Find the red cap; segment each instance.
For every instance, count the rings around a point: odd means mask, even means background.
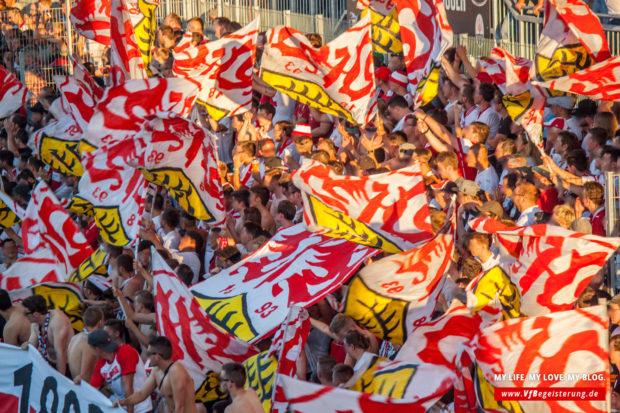
[[[391,75],[391,71],[388,67],[382,66],[384,67],[380,67],[375,70],[375,77],[382,80],[386,82],[389,81],[390,75]]]

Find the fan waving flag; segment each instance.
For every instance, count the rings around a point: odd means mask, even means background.
[[[157,326],[158,334],[165,336],[173,343],[173,358],[183,364],[193,380],[196,393],[196,400],[202,402],[217,400],[226,396],[220,391],[217,378],[223,364],[230,362],[236,362],[240,363],[258,352],[254,347],[222,331],[213,325],[187,288],[174,273],[155,249],[151,249],[154,286],[154,294],[157,318]]]
[[[41,248],[49,249],[58,262],[63,268],[62,277],[66,277],[70,274],[87,258],[94,252],[85,237],[62,206],[47,184],[41,180],[34,189],[22,223],[22,235],[24,251],[30,254]]]
[[[504,269],[500,266],[496,266],[486,271],[482,272],[473,278],[466,287],[467,301],[467,308],[474,314],[478,314],[482,317],[484,326],[493,324],[497,322],[521,316],[520,307],[520,293],[518,288]]]
[[[512,119],[518,124],[524,127],[530,139],[541,149],[543,148],[542,135],[542,124],[544,112],[545,100],[545,93],[540,87],[532,85],[529,79],[532,62],[527,59],[514,57],[505,50],[497,47],[492,50],[492,57],[498,59],[503,59],[503,67],[505,71],[505,81],[503,103]]]
[[[82,151],[91,151],[105,144],[110,144],[116,141],[121,141],[136,134],[141,128],[145,118],[160,112],[166,112],[171,111],[184,116],[188,115],[192,107],[198,92],[199,81],[176,78],[152,78],[144,80],[130,80],[121,85],[111,87],[106,89],[104,95],[97,104],[95,111],[82,138]]]
[[[278,26],[267,32],[267,42],[262,57],[260,75],[262,80],[277,90],[304,104],[317,109],[322,112],[344,118],[353,123],[364,125],[374,116],[376,104],[374,70],[370,18],[367,16],[344,33],[319,49],[313,47],[303,33],[288,27]]]
[[[148,184],[139,169],[131,165],[144,152],[145,144],[141,139],[129,139],[108,146],[104,146],[91,153],[86,153],[83,158],[85,172],[78,184],[79,193],[72,198],[82,203],[92,204],[93,213],[102,238],[111,245],[124,246],[137,239],[140,226]]]
[[[396,8],[391,0],[358,0],[357,4],[357,8],[363,10],[361,14],[363,18],[368,12],[371,18],[372,28],[373,47],[375,52],[383,54],[394,53],[402,53],[402,43],[400,37],[400,27],[398,23],[398,13]]]
[[[142,131],[137,135],[144,139],[146,146],[144,154],[138,162],[143,169],[143,176],[150,182],[168,189],[170,194],[187,213],[197,219],[209,222],[223,222],[225,218],[225,209],[223,205],[223,195],[216,157],[215,138],[212,134],[196,124],[174,113],[166,112],[146,119]]]
[[[350,284],[345,300],[344,312],[379,338],[401,345],[411,331],[430,320],[445,280],[444,275],[452,259],[454,243],[453,235],[440,234],[430,241],[415,249],[395,255],[388,256],[365,267],[355,276]]]
[[[577,233],[554,225],[541,224],[524,227],[511,228],[495,220],[479,218],[468,223],[474,231],[494,234],[502,257],[506,261],[512,261],[507,270],[512,281],[517,287],[521,297],[520,310],[524,315],[533,316],[571,309],[580,295],[589,283],[620,245],[620,238],[602,237]]]
[[[616,101],[620,100],[620,57],[612,57],[587,68],[568,75],[544,82],[532,82],[539,86],[547,88],[551,90],[571,93],[588,96],[593,99],[607,101]]]
[[[397,253],[415,248],[433,237],[423,178],[417,166],[411,166],[387,173],[361,177],[335,175],[329,166],[305,159],[301,167],[292,177],[294,184],[301,190],[304,201],[304,221],[309,230],[328,236],[343,238],[392,253]]]
[[[191,45],[191,33],[187,33],[183,39],[174,50],[174,59],[173,72],[176,76],[190,78],[202,76],[201,90],[196,103],[204,105],[211,117],[217,121],[224,117],[228,117],[241,114],[251,109],[252,95],[252,80],[259,26],[258,18],[243,28],[218,40],[195,46]]]
[[[4,66],[0,65],[0,79],[2,79],[0,83],[0,119],[7,117],[13,113],[26,103],[27,94],[28,92],[26,88],[12,73],[7,70]]]
[[[433,62],[439,67],[441,58],[446,50],[452,45],[453,33],[448,21],[442,0],[393,0],[397,8],[406,67],[411,87],[416,88],[423,78],[428,77],[433,69]],[[416,107],[421,105],[423,93],[416,93]]]
[[[567,400],[513,401],[517,408],[509,411],[538,412],[608,412],[605,397],[609,398],[609,357],[608,320],[603,305],[561,312],[542,316],[509,320],[483,329],[474,348],[474,354],[478,373],[477,388],[478,402],[485,411],[499,407],[497,400],[512,400],[504,395],[506,390],[518,389],[522,392],[529,390],[547,391],[561,388],[566,391],[581,390],[586,397],[576,396]],[[588,400],[587,397],[594,397],[593,392],[597,394],[597,398]]]
[[[375,255],[378,251],[341,239],[336,239],[305,231],[302,225],[298,224],[280,230],[263,246],[245,259],[202,282],[192,286],[191,290],[212,321],[220,328],[248,342],[256,342],[270,334],[285,320],[290,306],[294,304],[304,307],[314,304],[339,287],[366,259]]]
[[[310,321],[307,311],[301,307],[293,306],[289,311],[286,322],[282,324],[272,339],[272,343],[269,349],[245,360],[243,364],[247,372],[247,386],[253,388],[261,401],[266,412],[286,412],[285,407],[273,402],[275,380],[276,374],[294,377],[297,371],[297,361],[304,348],[310,328]]]
[[[605,33],[598,18],[582,0],[547,0],[545,4],[545,15],[543,29],[537,46],[534,64],[531,69],[531,78],[536,81],[544,82],[559,78],[581,70],[610,57],[609,47]]]

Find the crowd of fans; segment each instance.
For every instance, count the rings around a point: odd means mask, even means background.
[[[202,113],[199,120],[217,136],[219,165],[227,217],[223,226],[210,226],[181,211],[164,190],[148,197],[138,250],[104,245],[91,216],[74,216],[94,248],[101,246],[108,252],[107,276],[93,275],[83,285],[85,330],[75,334],[65,313],[48,307],[44,299],[35,295],[13,305],[7,292],[0,292],[0,314],[4,322],[4,342],[17,345],[31,343],[61,372],[77,381],[86,380],[126,406],[128,411],[147,412],[165,404],[169,411],[193,411],[206,408],[193,403],[191,380],[180,364],[172,362],[172,344],[164,337],[157,337],[150,250],[153,245],[188,287],[230,267],[256,250],[278,230],[302,221],[303,204],[300,191],[291,181],[291,174],[305,158],[326,164],[337,175],[368,176],[418,164],[424,177],[433,230],[442,228],[452,196],[457,196],[457,248],[435,316],[442,314],[454,299],[465,300],[464,288],[474,276],[500,263],[499,253],[488,235],[472,232],[466,222],[475,216],[488,216],[513,227],[547,223],[587,234],[605,235],[605,172],[620,172],[620,142],[618,124],[620,105],[565,96],[549,98],[544,120],[545,152],[544,156],[520,126],[510,119],[501,95],[479,66],[471,63],[464,47],[460,46],[445,53],[438,95],[429,105],[413,111],[403,55],[374,55],[380,109],[373,123],[360,127],[292,100],[255,78],[253,111],[215,122]],[[396,346],[389,346],[328,304],[342,298],[347,285],[308,309],[313,326],[298,365],[298,378],[346,388],[363,353],[370,352],[392,357]],[[27,147],[28,136],[54,118],[47,110],[58,94],[50,87],[39,92],[39,103],[6,119],[0,132],[0,165],[3,189],[25,208],[37,179],[46,181],[62,200],[76,194],[78,178],[51,171]],[[168,15],[158,30],[151,68],[154,75],[169,76],[172,65],[172,50],[185,29],[194,33],[195,45],[206,41],[203,21],[197,17],[183,23],[177,15]],[[23,36],[42,37],[56,29],[45,24],[45,12],[48,2],[33,3],[32,11],[42,18],[33,20],[15,10],[9,22],[3,21],[3,63],[11,72],[20,70],[13,58]],[[254,393],[244,388],[245,373],[240,365],[226,365],[220,376],[221,388],[232,395],[232,411],[263,411]],[[19,227],[7,228],[1,236],[3,270],[15,262],[22,253]],[[581,307],[595,305],[606,294],[602,275],[596,277],[576,304]],[[216,18],[213,26],[217,39],[241,26],[224,18]],[[612,323],[620,323],[620,297],[610,303]],[[261,33],[258,43],[258,62],[267,38]],[[105,84],[106,68],[93,73]],[[620,350],[620,335],[612,339],[612,349]],[[320,35],[308,35],[316,47],[321,45]]]

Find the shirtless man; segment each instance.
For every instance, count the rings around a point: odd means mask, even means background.
[[[219,378],[220,387],[224,393],[229,393],[232,399],[232,403],[226,408],[225,413],[264,413],[264,409],[255,391],[251,388],[244,388],[246,380],[246,372],[244,366],[238,363],[227,363],[223,365]]]
[[[98,358],[92,347],[88,345],[88,334],[95,330],[103,328],[104,316],[100,308],[90,307],[84,311],[83,318],[85,327],[83,331],[74,336],[69,343],[68,350],[68,361],[69,367],[72,377],[82,376],[80,377],[88,382],[92,379],[93,370]]]
[[[7,290],[0,289],[0,314],[6,321],[3,331],[3,338],[5,343],[17,346],[21,346],[23,343],[27,342],[30,336],[30,323],[24,315],[24,308],[20,305],[13,305]]]
[[[31,344],[38,349],[45,359],[53,365],[60,374],[65,375],[67,372],[67,355],[68,345],[74,334],[69,318],[61,311],[57,310],[48,310],[47,304],[45,298],[39,295],[32,295],[23,300],[24,314],[31,324],[31,328],[30,337],[27,344]]]
[[[194,385],[192,379],[187,372],[181,363],[173,361],[172,356],[173,350],[172,345],[168,338],[161,336],[151,338],[147,351],[150,362],[153,369],[149,377],[142,388],[124,400],[118,402],[122,406],[132,406],[144,400],[151,395],[151,394],[157,387],[165,401],[166,413],[196,413],[197,411],[194,400]]]

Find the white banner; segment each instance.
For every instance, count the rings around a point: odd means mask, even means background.
[[[34,347],[30,346],[26,352],[18,347],[0,343],[0,407],[0,411],[5,412],[25,413],[34,412],[47,412],[51,413],[64,412],[113,413],[124,413],[123,409],[113,407],[112,402],[96,389],[84,382],[76,386],[72,381],[60,374],[48,364]]]

